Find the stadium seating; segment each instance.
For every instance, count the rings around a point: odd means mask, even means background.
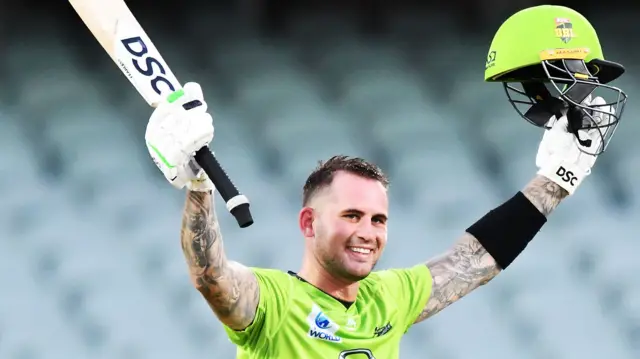
[[[485,47],[473,46],[465,50],[449,41],[442,53],[459,56],[446,65],[462,69],[442,74],[427,49],[386,41],[361,41],[342,23],[343,36],[330,36],[315,48],[296,32],[286,39],[262,42],[239,31],[204,56],[201,69],[191,70],[179,55],[174,72],[192,74],[211,95],[210,105],[216,118],[216,138],[212,147],[242,191],[251,198],[256,224],[240,230],[219,200],[217,205],[228,256],[249,265],[296,270],[302,246],[296,220],[303,181],[317,161],[339,153],[376,159],[392,177],[390,239],[381,267],[397,267],[418,263],[447,248],[469,224],[526,184],[535,172],[535,154],[541,133],[516,115],[498,85],[483,84],[481,72]],[[184,195],[168,186],[148,158],[143,141],[147,110],[123,78],[76,66],[78,48],[35,37],[26,44],[13,46],[8,64],[15,70],[28,65],[32,71],[14,71],[13,77],[24,86],[15,93],[15,105],[0,109],[1,195],[0,266],[0,359],[53,359],[88,358],[121,359],[234,358],[234,349],[203,300],[191,287],[178,239]],[[639,106],[631,102],[605,162],[612,171],[595,171],[574,198],[570,198],[511,269],[432,320],[411,329],[402,345],[402,358],[475,359],[603,358],[632,359],[640,353],[637,342],[640,301],[637,220],[640,216],[640,157],[637,153],[640,124],[633,117]],[[608,197],[613,188],[625,193],[632,205],[622,208]],[[52,58],[48,63],[28,62],[36,48]],[[637,76],[623,81],[629,94],[638,93]],[[293,27],[322,39],[310,23]],[[452,29],[447,35],[458,41],[473,41]],[[616,57],[633,64],[636,58],[625,52]],[[183,52],[189,49],[174,42],[169,48]],[[120,93],[117,106],[105,95]],[[206,26],[204,17],[192,26]],[[451,82],[439,86],[445,76]]]

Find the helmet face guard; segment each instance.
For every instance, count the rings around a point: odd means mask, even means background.
[[[569,131],[575,135],[577,140],[582,146],[580,151],[592,155],[598,155],[605,151],[621,119],[627,98],[626,94],[620,89],[600,82],[597,76],[593,74],[582,59],[555,58],[542,60],[535,72],[539,72],[540,65],[543,71],[527,80],[519,79],[503,83],[509,101],[517,112],[526,120],[537,127],[549,128],[554,124],[550,120],[553,116],[557,119],[566,114],[569,124]],[[597,148],[591,148],[590,140],[582,140],[579,135],[579,130],[597,130],[602,140]],[[591,99],[597,96],[602,97],[607,103],[598,105],[591,105]],[[600,122],[595,118],[608,120]]]

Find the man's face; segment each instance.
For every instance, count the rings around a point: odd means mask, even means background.
[[[388,205],[387,191],[380,182],[344,172],[335,173],[333,183],[327,188],[320,191],[312,201],[313,213],[313,236],[308,239],[311,250],[317,261],[333,276],[350,281],[358,281],[367,277],[374,268],[386,244],[387,238],[387,227]]]

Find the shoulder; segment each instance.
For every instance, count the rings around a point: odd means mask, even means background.
[[[249,267],[249,270],[255,275],[260,286],[273,287],[288,287],[292,285],[293,281],[291,275],[284,271],[276,269],[261,268],[253,267]]]
[[[290,276],[287,272],[278,269],[266,268],[253,267],[249,267],[249,268],[255,275],[259,275],[264,277],[279,278],[286,278]]]
[[[361,283],[368,286],[377,285],[382,285],[386,287],[397,287],[406,284],[425,281],[431,283],[432,278],[430,270],[425,264],[419,264],[412,267],[404,268],[394,268],[381,270],[373,272],[366,278]]]
[[[368,286],[376,288],[374,293],[379,296],[379,300],[393,301],[398,307],[404,319],[402,325],[405,333],[425,307],[430,296],[431,296],[433,279],[430,271],[426,264],[419,264],[412,267],[404,268],[382,270],[371,274],[366,280]]]
[[[364,293],[378,297],[384,297],[402,302],[409,301],[426,302],[427,297],[431,294],[432,284],[432,276],[428,267],[424,264],[420,264],[412,267],[387,269],[373,272],[360,283]]]

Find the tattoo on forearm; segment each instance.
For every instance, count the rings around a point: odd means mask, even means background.
[[[568,194],[568,192],[554,182],[551,181],[545,177],[538,175],[521,191],[534,205],[543,215],[548,216]]]
[[[500,268],[492,257],[484,248],[477,239],[470,234],[466,234],[455,244],[453,248],[442,256],[432,260],[427,263],[433,279],[432,291],[431,296],[425,308],[415,322],[420,322],[432,316],[480,286],[486,284],[500,272]],[[523,189],[523,193],[543,215],[548,216],[569,193],[555,183],[544,177],[538,175]]]
[[[255,314],[259,296],[257,281],[251,270],[237,263],[228,261],[223,250],[222,238],[210,193],[198,192],[188,192],[183,216],[181,232],[181,241],[182,249],[188,265],[192,282],[199,291],[222,322],[234,329],[245,329],[251,322]]]
[[[432,316],[480,286],[486,284],[501,271],[495,261],[479,242],[476,238],[469,234],[465,234],[450,250],[443,255],[426,263],[430,270],[433,279],[432,292],[425,309],[421,313],[415,323],[422,321]]]

